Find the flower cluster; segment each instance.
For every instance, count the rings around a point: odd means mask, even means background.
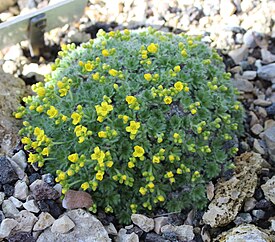
[[[230,159],[238,150],[237,143],[232,141],[242,130],[243,109],[236,97],[236,91],[229,80],[230,74],[223,72],[224,66],[220,56],[201,42],[199,37],[190,37],[159,32],[151,28],[138,32],[126,30],[109,32],[99,31],[96,39],[77,47],[73,44],[64,45],[52,67],[52,74],[45,76],[45,82],[33,85],[34,96],[24,98],[25,105],[19,108],[15,116],[24,120],[21,132],[23,146],[29,152],[28,162],[35,164],[56,176],[56,182],[61,183],[63,195],[70,189],[80,189],[91,193],[94,203],[89,211],[95,212],[99,209],[108,213],[113,213],[124,223],[128,223],[130,213],[152,213],[157,206],[170,211],[174,211],[193,206],[200,208],[206,204],[205,187],[207,183],[230,165]]]

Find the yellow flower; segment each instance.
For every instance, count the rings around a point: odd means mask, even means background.
[[[160,195],[156,198],[161,202],[162,202],[166,199],[161,195]]]
[[[43,112],[44,108],[44,107],[40,105],[40,107],[39,105],[36,109],[36,111],[39,113]]]
[[[154,183],[150,182],[150,184],[149,182],[147,186],[151,189],[153,189],[155,187]]]
[[[82,184],[81,187],[84,191],[88,189],[90,187],[88,182],[86,182]]]
[[[143,196],[147,193],[147,189],[143,187],[140,187],[139,191]]]
[[[183,87],[183,83],[179,81],[175,83],[174,86],[177,91],[182,91]]]
[[[133,155],[135,157],[142,157],[143,156],[145,152],[143,148],[140,146],[134,146],[134,150]]]
[[[151,162],[156,163],[160,163],[160,158],[157,156],[153,156],[153,161]]]
[[[68,156],[68,160],[74,163],[78,161],[79,157],[77,153],[73,153],[75,154],[72,154]]]
[[[169,155],[169,161],[173,162],[175,160],[175,156],[173,155]]]
[[[22,118],[23,114],[24,113],[19,112],[17,113],[15,113],[15,118],[18,119]]]
[[[58,88],[60,89],[64,87],[65,85],[66,84],[61,81],[58,81],[57,84]]]
[[[164,96],[166,97],[162,100],[166,103],[164,104],[168,104],[168,105],[172,103],[172,98],[169,96]]]
[[[71,118],[73,119],[72,123],[75,125],[77,125],[81,120],[82,116],[79,114],[75,112],[73,114],[72,112]]]
[[[144,73],[144,78],[148,81],[152,80],[152,75],[150,73],[146,73],[145,75]]]
[[[28,162],[30,162],[32,164],[36,162],[37,160],[38,162],[38,155],[36,154],[30,153],[28,158]]]
[[[131,168],[135,167],[135,164],[131,161],[129,162],[128,163],[128,167]]]
[[[185,87],[184,90],[185,92],[189,92],[189,87]]]
[[[158,50],[158,46],[156,44],[152,43],[147,47],[148,52],[152,53],[156,53]]]
[[[191,112],[193,115],[197,113],[197,110],[195,109],[191,109]]]
[[[49,155],[49,148],[47,147],[43,149],[41,153],[42,155],[47,156]]]
[[[180,138],[180,135],[178,133],[174,133],[173,136],[174,139],[176,139]]]
[[[43,87],[38,87],[36,90],[37,95],[40,97],[44,97],[46,93],[46,89]]]
[[[114,162],[111,160],[106,162],[106,166],[110,168],[113,166]]]
[[[30,144],[31,143],[31,139],[28,137],[23,137],[21,140],[22,143],[25,144]]]
[[[109,51],[105,49],[103,51],[102,49],[102,54],[104,57],[108,57],[109,55]]]
[[[107,133],[105,131],[101,131],[99,132],[98,133],[98,137],[103,138],[107,138]]]
[[[180,72],[181,68],[180,66],[175,66],[174,69],[175,72]]]
[[[170,171],[166,173],[166,177],[169,178],[175,177],[174,176],[174,175],[172,171]]]
[[[181,52],[181,54],[183,57],[187,57],[187,53],[185,49],[184,48]]]
[[[140,127],[140,122],[130,121],[130,125],[126,127],[126,131],[134,135],[137,134],[138,130]]]
[[[98,146],[94,148],[94,152],[91,156],[91,159],[94,160],[98,160],[98,162],[103,162],[104,158],[105,158],[105,154],[104,152],[100,150],[100,149]]]
[[[123,114],[122,120],[123,118],[123,123],[126,124],[128,122],[129,118],[128,116],[124,115]]]
[[[126,98],[126,102],[129,104],[133,104],[137,101],[136,97],[132,96],[127,96]]]
[[[110,69],[109,72],[110,75],[115,77],[116,76],[118,75],[118,71],[114,69]]]
[[[89,72],[93,70],[94,68],[94,66],[89,62],[87,63],[86,63],[84,67],[85,67],[85,70]]]
[[[96,174],[96,179],[100,181],[102,181],[103,180],[104,172],[100,171],[99,170]]]
[[[47,112],[47,115],[50,117],[48,118],[53,118],[57,116],[58,115],[58,111],[54,106],[50,106],[50,108]]]

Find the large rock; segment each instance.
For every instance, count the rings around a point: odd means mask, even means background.
[[[4,238],[9,236],[13,228],[14,229],[17,225],[17,221],[13,219],[7,218],[8,219],[4,219],[1,223],[0,230],[0,239]]]
[[[18,133],[21,121],[16,120],[13,116],[13,112],[15,112],[20,104],[21,99],[25,94],[26,90],[24,81],[18,78],[16,78],[12,75],[5,73],[0,69],[0,155],[5,154],[12,155],[12,151],[16,144],[19,140]],[[1,1],[0,6],[1,3],[7,1]]]
[[[237,214],[243,205],[246,199],[253,196],[257,183],[257,173],[265,162],[261,157],[261,155],[253,152],[245,153],[240,156],[236,158],[236,173],[230,180],[224,181],[219,181],[217,185],[214,198],[210,204],[207,212],[203,216],[204,222],[212,227],[224,226],[228,224],[234,220]]]
[[[223,233],[213,240],[213,242],[232,242],[243,241],[243,242],[247,241],[268,242],[273,241],[270,236],[270,235],[263,231],[262,231],[254,225],[241,225],[239,226],[234,228],[230,230]]]
[[[31,232],[34,225],[37,221],[38,220],[34,214],[26,210],[21,210],[20,213],[15,216],[15,219],[18,223],[14,230],[20,232]]]
[[[112,240],[108,236],[108,234],[101,222],[94,216],[82,209],[78,209],[76,210],[72,210],[65,213],[70,219],[74,222],[75,226],[73,230],[65,234],[53,233],[50,228],[47,229],[38,237],[37,242],[53,242],[51,241],[60,242],[74,242],[78,241],[85,242],[98,241],[105,242],[109,242]]]

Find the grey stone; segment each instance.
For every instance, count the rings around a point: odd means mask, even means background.
[[[71,219],[66,215],[63,215],[62,217],[54,221],[52,226],[51,228],[51,232],[54,233],[61,233],[63,234],[68,232],[75,227],[75,225]]]
[[[268,150],[268,154],[269,152],[270,157],[274,162],[275,160],[275,127],[271,127],[267,129],[266,129],[263,134],[263,139],[265,140]]]
[[[270,200],[274,205],[275,203],[275,176],[273,176],[273,177],[269,179],[266,183],[261,186],[262,189],[264,193],[266,199]]]
[[[258,106],[267,107],[271,105],[272,103],[272,102],[267,100],[261,99],[257,99],[253,101],[254,104]]]
[[[26,199],[28,195],[28,187],[26,183],[27,182],[22,181],[18,180],[20,181],[17,181],[15,185],[14,196],[15,197],[21,200],[26,200]]]
[[[267,49],[263,48],[262,50],[261,48],[261,54],[263,62],[264,63],[268,64],[274,62],[275,62],[275,55],[274,55],[269,51]]]
[[[46,212],[43,212],[39,215],[38,220],[34,225],[33,230],[36,231],[40,231],[45,229],[49,227],[53,224],[55,220],[55,219],[51,216],[52,215]]]
[[[13,219],[7,218],[3,220],[0,227],[0,239],[8,237],[13,229],[17,226],[17,221]]]
[[[3,157],[0,157],[0,184],[4,184],[11,183],[17,180],[18,178],[17,174],[15,172],[10,163],[6,158],[6,157],[1,156]]]
[[[26,210],[21,210],[20,213],[15,216],[15,219],[18,223],[14,230],[16,231],[25,232],[31,232],[33,227],[37,220],[36,216],[32,213]]]
[[[254,139],[253,144],[253,150],[258,153],[264,155],[265,154],[265,150],[263,148],[260,144],[258,139]]]
[[[193,231],[193,226],[189,225],[186,225],[174,226],[170,224],[162,227],[161,230],[162,233],[173,232],[175,233],[180,241],[189,241],[194,239],[195,235]]]
[[[111,223],[105,226],[104,227],[108,234],[111,235],[117,236],[118,234],[118,233],[113,223]]]
[[[169,221],[168,217],[158,217],[154,219],[154,231],[158,234],[160,234],[161,230],[161,226],[162,228],[163,226],[168,224],[168,219]]]
[[[5,196],[5,193],[4,192],[0,192],[0,206],[4,200]]]
[[[168,242],[166,239],[159,235],[154,233],[149,233],[146,235],[145,242],[157,242],[155,241],[160,242]]]
[[[236,49],[229,51],[228,55],[234,60],[235,64],[238,64],[247,57],[248,53],[248,47],[245,45],[244,45],[238,49]]]
[[[258,135],[264,130],[262,126],[260,124],[256,124],[252,126],[251,129],[252,133],[256,135]]]
[[[246,199],[244,206],[244,211],[246,212],[250,211],[255,207],[257,200],[253,197]]]
[[[252,211],[253,216],[254,216],[258,219],[256,220],[263,219],[265,216],[265,212],[263,210],[259,209],[255,210]]]
[[[264,124],[264,128],[265,130],[272,127],[275,127],[275,120],[271,119],[267,119],[269,120],[266,120]]]
[[[2,204],[2,208],[3,212],[5,215],[5,217],[9,217],[14,218],[18,213],[19,215],[19,211],[16,207],[12,201],[8,200],[4,200]]]
[[[23,204],[23,206],[24,208],[29,211],[34,213],[38,213],[40,211],[38,207],[38,205],[37,205],[35,200],[30,200],[26,202]]]
[[[24,171],[27,166],[27,160],[26,155],[23,150],[21,150],[18,152],[13,156],[12,157],[11,159],[17,163]]]
[[[252,222],[252,218],[250,214],[248,213],[239,213],[237,217],[235,218],[234,222],[237,226],[238,225],[245,223],[250,223]]]
[[[154,229],[154,219],[146,217],[145,215],[139,214],[132,214],[131,217],[132,222],[143,230],[143,231],[148,232]]]
[[[17,208],[21,208],[23,204],[21,201],[16,198],[12,196],[7,199],[10,200]]]
[[[59,193],[52,187],[43,181],[41,182],[43,183],[36,182],[40,184],[33,186],[33,190],[32,193],[36,201],[37,200],[41,200],[48,199],[57,200],[55,199],[59,198]]]
[[[252,80],[256,78],[257,74],[257,72],[255,71],[244,71],[242,75],[242,79],[243,78],[247,80]]]
[[[25,175],[25,173],[23,169],[14,161],[10,158],[8,156],[7,158],[11,165],[17,175],[19,179],[23,179]]]
[[[247,80],[239,78],[238,79],[234,79],[232,80],[233,86],[237,88],[239,91],[246,92],[252,92],[253,90],[253,84]]]
[[[273,64],[270,64],[260,67],[257,71],[258,76],[264,80],[273,81],[275,80],[275,63],[271,63]]]
[[[75,226],[73,230],[65,234],[52,233],[50,228],[48,228],[40,234],[36,242],[53,242],[51,241],[60,242],[73,242],[80,241],[85,242],[98,241],[105,242],[109,242],[112,240],[108,236],[108,234],[101,222],[95,217],[88,212],[87,212],[82,209],[75,209],[77,210],[72,210],[65,213],[70,219],[74,222]]]
[[[243,37],[243,41],[245,45],[249,48],[255,48],[257,45],[255,40],[254,35],[252,30],[248,30],[244,35]]]

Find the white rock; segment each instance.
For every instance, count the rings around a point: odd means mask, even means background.
[[[7,158],[9,161],[15,172],[18,176],[19,179],[23,179],[25,176],[25,174],[24,169],[23,169],[11,158],[7,157]]]
[[[71,210],[65,213],[74,223],[75,225],[74,229],[70,232],[65,234],[55,233],[51,232],[51,228],[47,228],[46,230],[42,232],[40,236],[38,237],[37,242],[65,242],[63,241],[70,242],[77,242],[75,241],[88,242],[96,241],[105,242],[109,242],[112,240],[108,236],[107,232],[102,224],[96,217],[82,209],[74,209],[76,210]]]
[[[29,187],[31,192],[33,192],[34,191],[36,186],[38,185],[42,185],[46,182],[42,181],[44,180],[38,179],[36,180],[32,183],[31,183]]]
[[[180,240],[181,241],[189,241],[194,239],[195,235],[193,231],[193,226],[189,225],[174,226],[170,224],[162,227],[161,230],[162,233],[167,232],[172,232],[176,233],[176,234]]]
[[[18,223],[14,230],[16,231],[25,232],[31,232],[33,227],[37,220],[38,220],[34,214],[26,210],[21,210],[20,213],[15,216],[15,219]]]
[[[15,4],[16,2],[16,0],[6,0],[4,1],[0,1],[0,12],[4,11]]]
[[[233,60],[234,60],[235,64],[239,64],[248,54],[248,49],[246,45],[244,45],[238,49],[231,50],[228,54]]]
[[[62,188],[61,184],[57,183],[59,184],[57,184],[54,186],[52,187],[57,191],[58,191],[60,197],[62,194]]]
[[[13,61],[5,61],[3,65],[2,64],[2,68],[5,73],[14,74],[16,72],[17,68],[16,63]]]
[[[16,182],[14,192],[14,197],[15,197],[21,200],[26,200],[26,199],[28,195],[28,187],[26,183],[27,182],[21,181],[20,180]]]
[[[5,217],[9,217],[14,218],[18,213],[19,215],[19,211],[16,207],[12,201],[8,200],[4,200],[2,204],[2,210],[5,216]]]
[[[118,233],[118,235],[116,239],[117,242],[139,242],[139,239],[138,235],[133,232],[134,233],[128,234],[127,235],[127,230],[123,228],[121,228]]]
[[[5,196],[5,193],[4,192],[0,192],[0,206],[4,200]]]
[[[5,238],[9,236],[11,232],[17,225],[17,221],[13,219],[8,218],[4,219],[1,223],[0,230],[0,238]]]
[[[7,199],[10,200],[12,203],[13,201],[13,203],[17,208],[21,208],[23,204],[21,201],[16,198],[12,196]]]
[[[149,218],[143,215],[139,214],[132,214],[131,217],[132,222],[141,228],[143,231],[148,232],[154,229],[154,220],[151,218]]]
[[[243,78],[247,80],[252,80],[256,78],[257,72],[255,71],[244,71],[242,75],[242,79]]]
[[[38,213],[40,211],[36,202],[34,201],[36,200],[30,200],[26,202],[23,204],[23,206],[24,208],[29,211],[34,213]]]
[[[12,156],[12,160],[16,162],[24,171],[27,166],[27,160],[26,155],[23,150],[21,150]]]
[[[35,224],[33,228],[34,231],[40,231],[45,229],[49,227],[53,224],[55,220],[51,215],[52,214],[50,214],[46,212],[43,212],[39,215],[38,220]]]
[[[263,62],[264,63],[268,64],[274,62],[275,62],[275,55],[271,53],[271,52],[266,49],[261,49],[261,54]]]
[[[262,189],[264,193],[266,199],[270,200],[274,205],[275,203],[275,176],[273,176],[273,177],[266,182],[266,183],[261,186]]]
[[[111,235],[117,236],[118,233],[113,223],[108,224],[110,225],[104,226],[104,227],[108,234]]]
[[[154,219],[154,231],[158,234],[160,234],[161,230],[161,226],[162,228],[163,226],[168,224],[168,217],[158,217]]]
[[[66,215],[65,215],[60,218],[54,221],[53,226],[52,224],[51,231],[54,233],[61,233],[63,234],[68,232],[75,227],[75,225],[73,221]]]
[[[8,52],[5,54],[4,59],[5,60],[11,60],[16,61],[16,59],[17,59],[24,54],[23,53],[23,52],[19,44],[15,45],[14,45],[10,47]]]

